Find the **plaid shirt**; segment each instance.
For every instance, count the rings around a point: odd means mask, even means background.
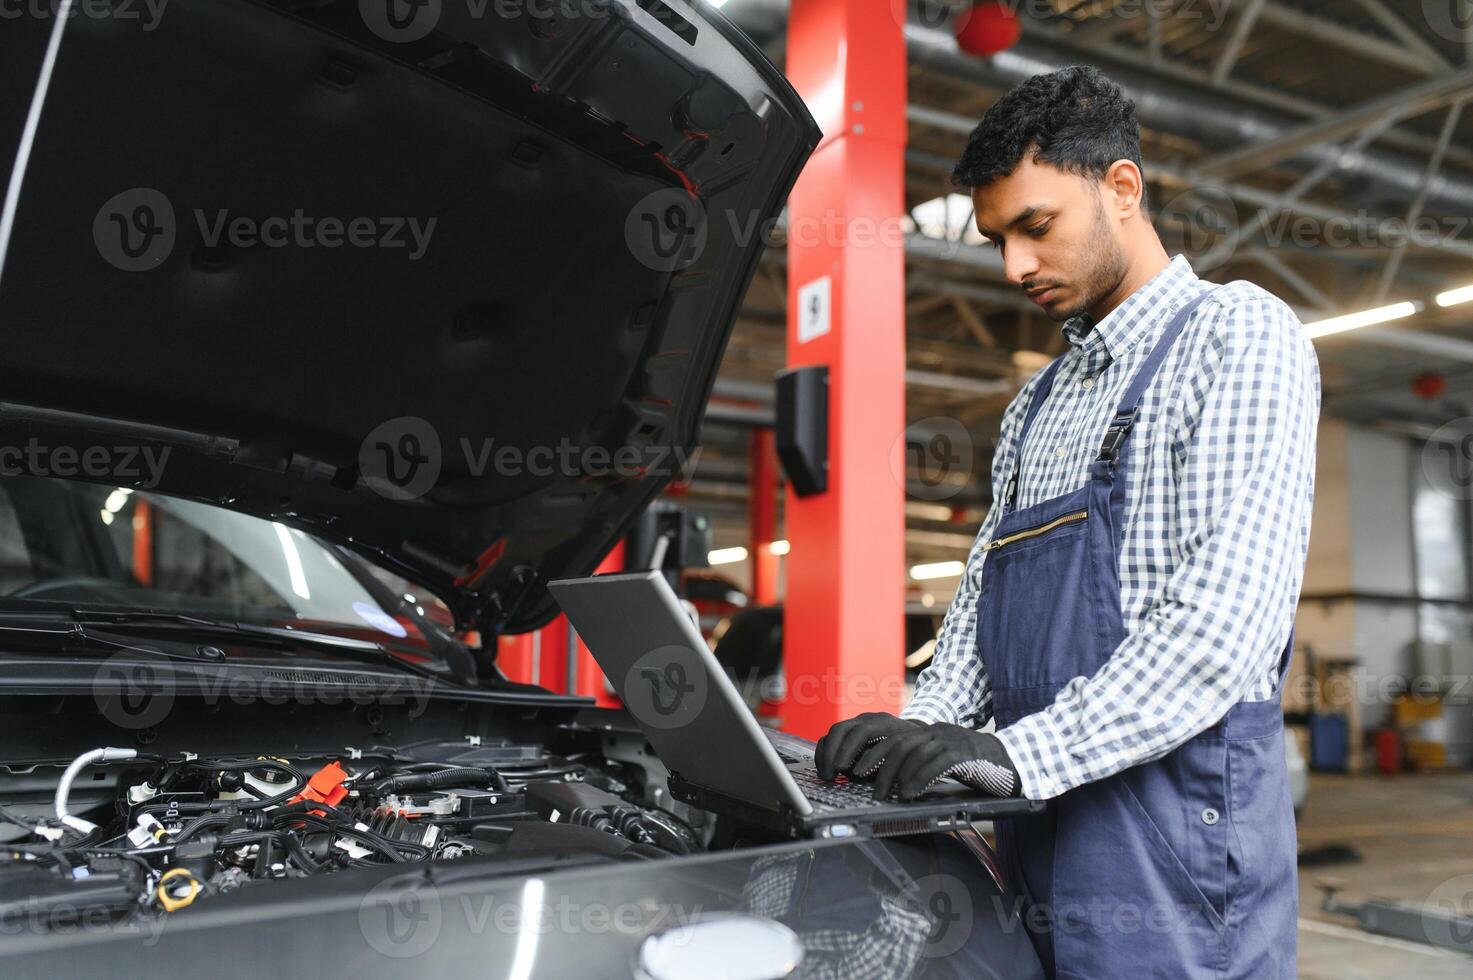
[[[1240,280],[1221,287],[1194,312],[1144,396],[1132,435],[1119,572],[1126,637],[1098,673],[1069,682],[1050,707],[998,732],[1029,798],[1046,799],[1165,754],[1217,721],[1239,700],[1267,700],[1276,692],[1279,658],[1292,626],[1309,541],[1320,377],[1315,352],[1298,319],[1284,303],[1257,286]],[[1068,342],[1051,393],[1035,418],[1024,449],[1016,507],[1030,506],[1084,486],[1110,416],[1174,312],[1202,290],[1209,288],[1180,256],[1097,324],[1081,315],[1062,326]],[[975,612],[988,542],[1001,515],[1000,501],[1017,456],[1019,428],[1038,381],[1035,374],[1006,409],[992,471],[994,505],[979,530],[961,584],[942,625],[931,663],[903,717],[980,727],[991,718],[991,687],[975,643]]]

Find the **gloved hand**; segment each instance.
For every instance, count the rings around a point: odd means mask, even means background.
[[[955,767],[971,763],[963,781],[999,796],[1018,795],[1020,784],[1017,771],[1002,744],[995,735],[945,723],[935,723],[895,734],[865,751],[853,764],[852,771],[859,778],[873,778],[875,799],[882,799],[894,793],[900,800],[914,800]]]
[[[826,780],[832,780],[839,774],[849,775],[854,763],[868,745],[904,732],[913,731],[923,726],[922,722],[904,719],[885,713],[871,712],[837,723],[815,745],[815,768],[819,776]]]

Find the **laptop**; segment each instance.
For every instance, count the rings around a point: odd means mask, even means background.
[[[1041,811],[1044,804],[1024,799],[1001,799],[951,780],[944,780],[915,802],[874,801],[870,783],[821,780],[813,766],[814,743],[760,727],[661,572],[651,570],[550,581],[548,587],[670,773],[670,792],[678,800],[792,837],[887,837],[964,828],[974,821],[993,820]]]

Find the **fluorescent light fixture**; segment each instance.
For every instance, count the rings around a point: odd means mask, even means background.
[[[771,554],[779,556],[788,554],[790,550],[790,542],[786,540],[778,540],[772,542],[768,545],[768,549]]]
[[[733,547],[731,548],[718,549],[708,552],[708,563],[713,566],[738,562],[745,560],[748,556],[746,547]]]
[[[1313,322],[1305,325],[1309,338],[1316,338],[1404,318],[1418,312],[1419,308],[1417,303],[1406,301]]]
[[[713,8],[720,9],[727,3],[727,0],[708,0],[708,2]]]
[[[910,577],[919,581],[957,576],[962,574],[965,570],[965,563],[961,561],[946,561],[942,562],[920,564],[910,567]]]
[[[1438,294],[1434,299],[1439,307],[1448,307],[1468,302],[1473,301],[1473,284],[1465,286]]]

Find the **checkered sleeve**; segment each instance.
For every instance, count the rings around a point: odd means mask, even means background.
[[[1268,293],[1253,287],[1207,302],[1196,317],[1209,317],[1206,348],[1161,421],[1173,440],[1172,485],[1144,490],[1170,503],[1162,508],[1143,504],[1132,519],[1160,524],[1150,530],[1169,544],[1174,569],[1139,628],[1126,637],[1099,672],[1066,684],[1050,707],[997,732],[1018,771],[1024,796],[1042,800],[1164,755],[1221,718],[1271,666],[1285,643],[1302,572],[1300,548],[1310,520],[1319,396],[1318,369],[1313,349],[1293,311]]]
[[[1005,410],[991,472],[993,503],[971,547],[962,580],[942,622],[930,664],[919,675],[915,695],[900,716],[928,723],[943,722],[977,728],[985,725],[992,715],[991,685],[976,648],[976,603],[981,587],[982,570],[986,554],[984,547],[1002,516],[1000,504],[1016,458],[1017,433],[1042,373],[1036,373],[1024,386]]]

